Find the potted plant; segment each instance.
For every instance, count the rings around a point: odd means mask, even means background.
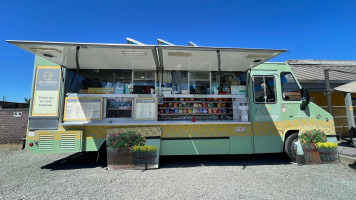
[[[338,144],[336,143],[327,142],[323,143],[324,142],[320,142],[316,144],[316,146],[318,149],[320,156],[322,162],[325,163],[329,163],[338,162],[339,160],[338,149]]]
[[[145,169],[147,169],[147,165],[152,165],[156,164],[157,150],[158,150],[157,146],[153,146],[145,145],[143,146],[135,146],[132,148],[134,163],[134,165],[145,165]]]
[[[317,129],[312,129],[314,130],[307,130],[303,132],[303,133],[299,135],[299,140],[301,144],[304,154],[305,159],[307,164],[320,164],[321,162],[320,156],[318,150],[316,146],[317,143],[322,142],[322,143],[326,142],[326,137],[325,133],[321,130]]]
[[[144,137],[143,138],[140,134],[133,132],[123,132],[119,133],[109,134],[107,137],[107,155],[108,165],[109,169],[133,168],[132,155],[131,149],[133,145],[134,146],[144,145],[146,141]]]

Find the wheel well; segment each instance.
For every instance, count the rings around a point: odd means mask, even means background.
[[[291,135],[295,133],[299,133],[299,130],[289,130],[285,133],[284,140],[284,144],[286,140],[290,135]]]
[[[106,151],[106,141],[104,141],[100,147],[99,146],[98,151]]]

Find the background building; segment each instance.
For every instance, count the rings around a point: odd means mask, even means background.
[[[356,80],[356,70],[356,61],[325,60],[288,60],[287,62],[291,67],[293,72],[298,80],[301,84],[303,88],[308,88],[312,101],[326,110],[328,110],[327,105],[327,98],[324,93],[325,89],[326,89],[324,71],[326,69],[330,69],[329,75],[330,83],[332,89],[345,84]],[[335,121],[336,131],[340,136],[345,137],[349,137],[349,131],[346,114],[346,110],[344,96],[343,92],[334,91],[332,94],[332,99],[333,113]],[[356,106],[356,93],[351,95],[354,108],[354,114],[356,114],[355,110]]]
[[[0,101],[0,144],[11,143],[20,143],[22,140],[26,135],[29,108],[29,104],[23,103],[10,102]]]

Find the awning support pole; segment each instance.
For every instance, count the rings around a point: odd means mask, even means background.
[[[80,68],[79,63],[79,54],[80,46],[77,46],[76,49],[76,66],[77,72],[78,72]]]
[[[348,122],[348,126],[350,135],[350,140],[352,140],[352,138],[356,137],[355,122],[354,114],[353,109],[351,94],[349,93],[344,93],[345,97],[344,95],[346,110],[347,118]]]
[[[220,82],[221,68],[221,59],[220,50],[217,50],[217,56],[218,66],[217,81],[216,79],[218,86],[218,90],[220,87]]]
[[[332,107],[332,96],[331,98],[332,91],[330,87],[329,73],[329,69],[325,69],[324,71],[325,81],[326,87],[325,94],[327,97],[328,111],[331,115],[333,114]]]
[[[162,91],[163,79],[163,73],[164,67],[163,69],[162,62],[160,60],[160,56],[159,51],[157,46],[156,49],[157,61],[156,76],[158,80],[158,88],[159,86],[158,95],[156,96],[161,97],[163,97]],[[157,91],[155,88],[155,92]]]

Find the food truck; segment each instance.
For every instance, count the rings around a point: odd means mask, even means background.
[[[303,154],[298,142],[298,133],[312,129],[322,129],[328,136],[328,140],[336,141],[336,137],[333,116],[309,100],[308,90],[301,87],[287,63],[265,63],[266,61],[288,50],[181,46],[156,45],[112,44],[50,42],[18,41],[7,41],[35,55],[31,103],[25,147],[35,153],[51,153],[97,151],[106,143],[106,138],[110,134],[132,131],[140,134],[146,138],[147,144],[158,146],[158,156],[179,155],[244,154],[253,154],[285,152],[293,162]]]

